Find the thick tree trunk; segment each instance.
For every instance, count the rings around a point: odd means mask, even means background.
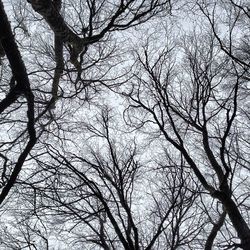
[[[218,194],[216,194],[217,198],[221,201],[238,235],[241,241],[241,245],[242,249],[246,250],[250,250],[250,229],[246,222],[242,216],[236,204],[229,195],[224,192],[218,192]]]

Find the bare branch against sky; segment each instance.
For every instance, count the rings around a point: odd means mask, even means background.
[[[250,249],[250,147],[249,140],[250,102],[249,98],[250,84],[250,4],[244,0],[177,0],[12,0],[8,1],[0,0],[0,212],[0,250],[22,249],[71,250],[84,249],[125,250]]]

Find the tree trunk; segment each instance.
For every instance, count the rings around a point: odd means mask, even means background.
[[[215,238],[216,238],[217,234],[221,228],[225,220],[226,214],[225,210],[220,216],[219,219],[214,225],[206,241],[205,248],[203,249],[208,250],[212,250]]]
[[[221,201],[238,235],[241,241],[241,245],[242,249],[246,250],[250,250],[250,229],[246,222],[242,216],[237,206],[230,196],[224,192],[218,192],[218,194],[216,194],[217,198]]]

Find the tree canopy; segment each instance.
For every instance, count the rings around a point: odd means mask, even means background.
[[[250,6],[247,0],[111,0],[18,0],[0,1],[0,113],[1,117],[0,148],[0,249],[106,249],[144,250],[183,249],[250,249],[250,174],[249,134],[250,122],[249,103],[250,61]]]

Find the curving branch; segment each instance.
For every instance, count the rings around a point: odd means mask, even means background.
[[[15,183],[17,178],[28,155],[36,142],[36,137],[34,111],[34,96],[30,87],[29,79],[27,73],[23,60],[19,51],[12,32],[11,27],[6,14],[4,8],[2,1],[0,0],[0,39],[4,50],[9,61],[13,76],[16,82],[16,84],[10,91],[7,95],[0,103],[0,113],[1,113],[17,100],[21,94],[25,96],[27,103],[27,129],[29,136],[29,140],[25,148],[19,157],[17,161],[9,179],[0,194],[0,204],[2,203]]]
[[[226,217],[226,211],[223,211],[223,212],[220,216],[218,221],[212,225],[214,226],[213,227],[207,239],[205,244],[205,248],[203,249],[208,250],[212,250],[214,241],[224,222]]]

